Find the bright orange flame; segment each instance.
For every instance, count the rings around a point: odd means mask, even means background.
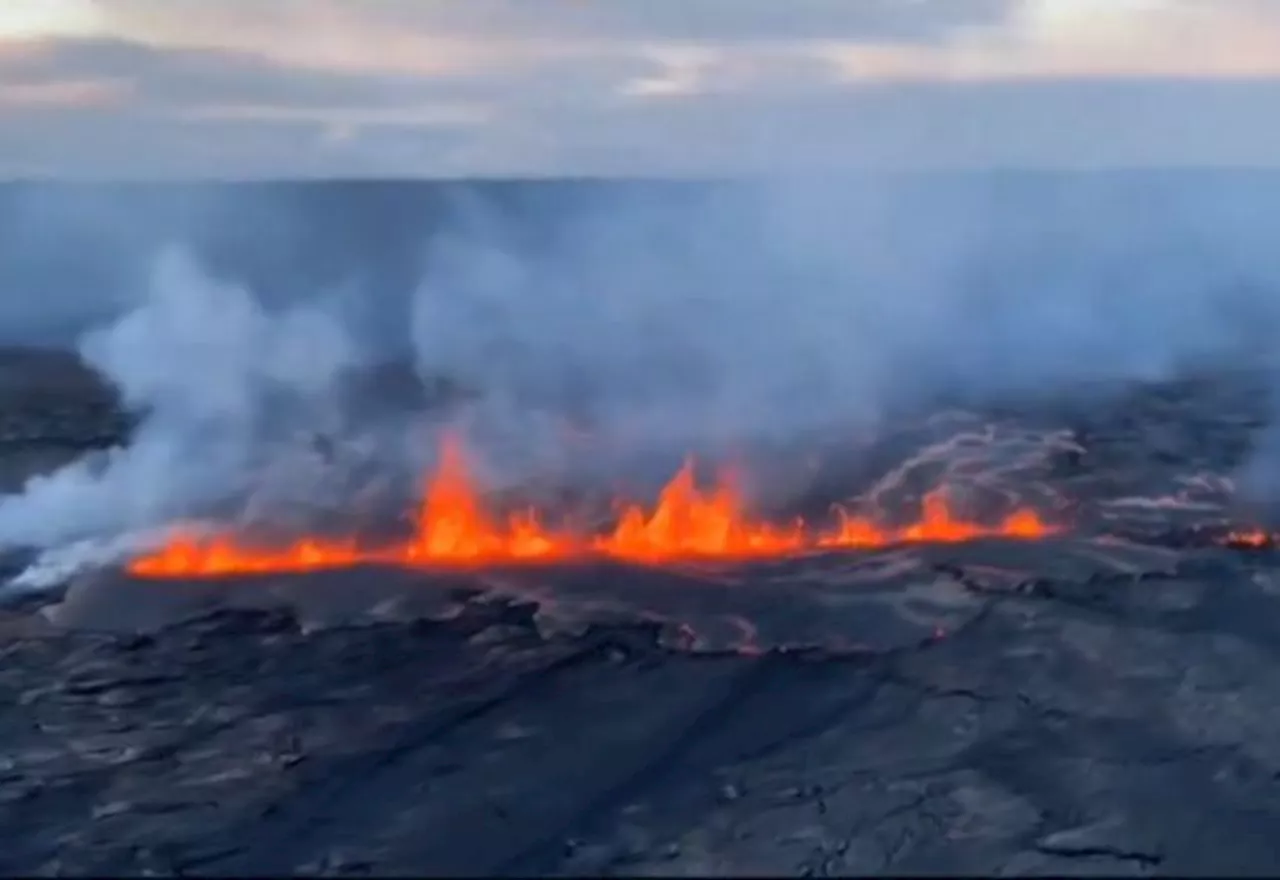
[[[554,535],[542,528],[537,512],[530,510],[511,515],[505,523],[498,525],[484,512],[473,486],[461,443],[451,435],[444,439],[435,476],[428,485],[419,514],[416,533],[405,549],[406,562],[423,564],[476,563],[496,561],[545,559],[570,554],[574,549],[572,540]]]
[[[275,549],[255,548],[225,536],[204,540],[180,533],[155,552],[133,560],[128,571],[141,577],[166,578],[310,571],[349,567],[366,562],[421,567],[472,566],[538,562],[599,556],[650,563],[686,558],[744,558],[791,555],[814,550],[871,549],[905,543],[953,543],[989,537],[1035,540],[1056,531],[1030,510],[1019,510],[993,526],[962,520],[953,513],[943,492],[935,490],[924,497],[919,521],[896,529],[837,508],[837,524],[827,531],[810,532],[802,520],[784,528],[751,518],[731,474],[724,474],[712,490],[699,490],[690,458],[663,490],[651,512],[636,503],[621,506],[616,526],[606,534],[586,538],[545,528],[536,510],[523,510],[498,519],[485,512],[469,472],[461,444],[451,436],[443,443],[437,468],[426,486],[413,535],[405,544],[382,549],[362,549],[353,542],[309,538]]]
[[[594,541],[593,545],[599,552],[620,558],[645,561],[657,561],[680,557],[745,557],[765,555],[782,555],[804,549],[806,542],[801,522],[789,530],[751,521],[747,516],[731,474],[724,475],[719,485],[707,494],[695,485],[693,460],[688,459],[660,494],[656,508],[650,515],[639,505],[629,505],[624,508],[613,532]]]

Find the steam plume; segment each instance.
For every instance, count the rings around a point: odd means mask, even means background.
[[[146,300],[111,324],[86,334],[79,347],[82,357],[116,384],[125,403],[146,413],[140,429],[128,447],[79,460],[49,475],[33,477],[22,494],[0,501],[0,538],[9,543],[48,546],[67,541],[150,529],[263,488],[252,480],[262,464],[263,442],[298,416],[318,417],[335,374],[355,356],[346,334],[325,313],[304,307],[269,316],[245,288],[220,282],[204,274],[188,254],[169,250],[158,258]]]
[[[341,490],[295,438],[309,431],[356,431],[342,420],[336,385],[343,372],[408,347],[423,378],[447,377],[481,393],[468,416],[496,481],[517,481],[553,460],[596,479],[647,455],[724,450],[745,439],[788,439],[813,431],[868,429],[887,411],[945,393],[1044,392],[1087,380],[1160,379],[1199,363],[1242,363],[1265,349],[1280,322],[1280,257],[1259,229],[1280,218],[1280,192],[1143,183],[1165,201],[1158,215],[1133,208],[1141,197],[1104,178],[1063,183],[888,179],[819,186],[797,181],[692,190],[605,190],[582,200],[443,206],[414,233],[413,258],[366,246],[330,280],[359,294],[340,302],[306,291],[268,305],[267,290],[219,279],[186,250],[161,252],[141,303],[119,296],[123,312],[82,336],[80,351],[147,415],[130,447],[72,464],[0,502],[0,543],[47,545],[154,528],[178,518],[229,509],[269,518],[301,501],[340,503]],[[373,442],[366,455],[400,468],[417,437],[410,430],[401,444]],[[313,243],[298,256],[316,261],[360,238],[354,225],[328,243]],[[372,271],[369,263],[423,257],[416,279]],[[565,418],[594,434],[590,455],[571,450],[562,429]],[[310,222],[281,209],[277,228]],[[307,236],[273,239],[283,254]]]

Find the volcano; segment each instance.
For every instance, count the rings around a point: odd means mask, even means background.
[[[7,834],[0,865],[11,873],[450,873],[459,875],[689,873],[968,873],[1179,872],[1261,873],[1274,866],[1274,701],[1280,594],[1271,534],[1233,520],[1228,456],[1247,424],[1218,385],[1199,395],[1167,388],[1082,413],[942,416],[867,462],[866,479],[816,478],[819,502],[796,517],[756,512],[744,469],[702,468],[691,459],[652,497],[574,506],[502,504],[486,493],[479,460],[447,433],[404,534],[380,544],[311,534],[280,542],[253,531],[185,531],[124,565],[83,572],[38,613],[0,613],[0,690],[15,708],[1,717],[0,814]],[[1183,443],[1165,466],[1146,455],[1147,433],[1165,431]],[[1187,420],[1228,409],[1213,431],[1185,429]]]
[[[1280,223],[1280,176],[1252,171],[859,176],[847,190],[829,174],[774,181],[740,199],[717,184],[514,182],[217,183],[205,187],[0,185],[0,324],[12,341],[39,316],[52,341],[80,336],[72,300],[99,314],[81,352],[0,354],[1,523],[0,673],[0,876],[1280,876],[1280,539],[1280,421],[1273,228]],[[446,126],[425,141],[397,125],[372,124],[320,146],[373,161],[463,154],[471,126]],[[306,166],[314,127],[287,119],[268,140]],[[699,121],[669,100],[645,103],[668,122],[735,131],[737,112]],[[355,80],[307,73],[341,103]],[[173,240],[192,250],[194,267],[155,258]],[[593,156],[628,140],[623,130],[593,132]],[[209,75],[219,60],[207,53],[170,71]],[[18,143],[58,158],[58,143],[19,132]],[[510,144],[535,160],[557,144],[522,138]],[[392,101],[419,90],[403,76],[382,89]],[[886,24],[887,2],[850,26]],[[18,108],[43,128],[54,108]],[[40,75],[24,46],[14,69]],[[590,62],[600,41],[574,31]],[[1202,105],[1187,123],[1226,118]],[[222,138],[210,158],[244,152]],[[261,59],[223,56],[251,74]],[[1107,83],[1089,93],[1114,109]],[[586,436],[559,437],[562,418]]]

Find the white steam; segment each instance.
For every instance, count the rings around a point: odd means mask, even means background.
[[[546,404],[573,409],[642,445],[664,438],[683,446],[874,420],[886,408],[947,391],[985,392],[1036,390],[1087,380],[1160,379],[1201,361],[1240,361],[1268,348],[1272,330],[1280,329],[1280,265],[1269,249],[1241,246],[1239,221],[1223,225],[1174,210],[1156,218],[1136,211],[1107,190],[1082,203],[1068,197],[1028,200],[1026,214],[998,203],[995,192],[932,194],[900,184],[811,186],[792,182],[671,205],[635,198],[614,200],[559,223],[556,234],[530,242],[507,216],[471,211],[462,227],[435,241],[414,304],[413,330],[418,358],[426,371],[458,375],[477,387],[499,390],[526,406]],[[1280,198],[1266,205],[1276,215]]]
[[[255,490],[265,433],[292,408],[315,413],[338,371],[353,360],[354,352],[343,330],[324,313],[303,306],[277,315],[267,314],[246,289],[210,278],[184,252],[170,251],[159,257],[146,300],[110,325],[87,334],[81,345],[82,357],[116,384],[126,403],[145,412],[144,421],[129,446],[81,459],[51,474],[32,478],[21,494],[0,500],[0,542],[51,547],[69,541],[145,532]]]
[[[363,290],[382,328],[403,328],[424,378],[446,377],[482,392],[471,421],[502,481],[554,462],[604,477],[645,452],[679,453],[834,428],[866,429],[888,409],[949,391],[1049,390],[1086,379],[1163,378],[1199,361],[1240,362],[1268,348],[1280,324],[1280,250],[1271,246],[1269,228],[1280,228],[1280,196],[1182,197],[1150,211],[1104,182],[1014,198],[997,182],[955,193],[943,181],[846,185],[785,184],[712,190],[691,197],[649,196],[643,188],[529,216],[482,207],[448,219],[445,234],[424,234],[424,270],[411,291]],[[264,520],[305,502],[340,503],[344,484],[326,479],[325,464],[295,440],[299,433],[344,430],[334,382],[390,339],[364,339],[340,307],[315,297],[271,310],[244,285],[212,279],[189,255],[171,251],[159,257],[146,300],[83,339],[80,351],[147,417],[129,447],[84,460],[30,482],[23,493],[0,501],[0,543],[55,547],[70,541],[143,533],[179,519],[227,510]],[[560,430],[566,418],[594,435],[585,453]],[[413,452],[374,444],[363,453],[367,464]]]

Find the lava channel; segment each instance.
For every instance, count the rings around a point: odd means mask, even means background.
[[[602,534],[584,535],[548,527],[538,510],[527,509],[496,518],[486,511],[470,475],[461,443],[446,437],[436,470],[427,482],[411,537],[392,546],[362,547],[357,541],[305,537],[279,547],[259,547],[231,535],[202,536],[177,531],[160,548],[132,560],[126,567],[130,574],[146,578],[183,578],[280,573],[302,573],[372,564],[386,564],[417,568],[484,567],[608,558],[633,563],[652,564],[697,559],[745,560],[847,549],[867,550],[912,543],[955,543],[987,538],[1032,540],[1049,536],[1058,531],[1030,509],[1019,509],[995,524],[983,524],[956,517],[941,489],[925,495],[918,520],[904,526],[890,526],[837,507],[835,524],[815,530],[801,519],[783,527],[752,518],[731,474],[722,474],[714,488],[702,489],[695,483],[694,462],[690,458],[665,487],[652,507],[620,502],[614,527]]]

